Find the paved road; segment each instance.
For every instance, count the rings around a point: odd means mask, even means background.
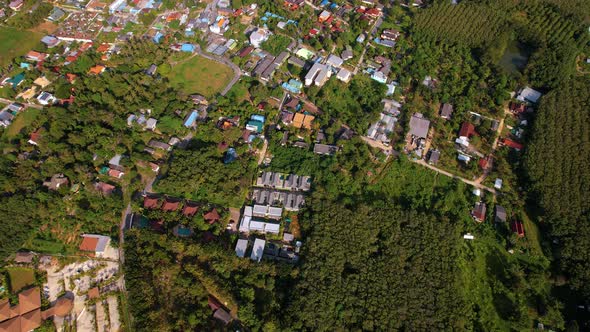
[[[26,106],[26,107],[33,108],[41,110],[43,109],[43,107],[42,105],[32,104],[19,102],[17,103],[22,104]],[[0,98],[0,102],[6,104],[10,104],[14,102],[16,102],[15,101],[3,98]]]

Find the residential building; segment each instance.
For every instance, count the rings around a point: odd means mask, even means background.
[[[442,107],[440,113],[441,118],[448,120],[450,120],[453,112],[453,105],[448,103],[444,103]]]
[[[522,222],[518,220],[513,220],[511,223],[511,229],[517,236],[521,238],[525,236],[524,226]]]
[[[333,145],[319,144],[315,144],[314,147],[314,153],[322,155],[331,155],[329,156],[336,154],[336,151],[337,153],[339,149],[338,147]]]
[[[345,68],[341,68],[337,75],[337,79],[341,81],[346,83],[349,82],[352,76],[352,72],[348,70]]]
[[[436,165],[438,162],[440,158],[440,151],[436,150],[431,150],[430,153],[429,160],[428,158],[428,163],[432,165]]]
[[[475,220],[479,222],[483,222],[485,221],[486,213],[486,204],[482,202],[477,202],[474,207],[474,208],[471,213],[471,214]]]
[[[389,136],[390,136],[394,129],[395,124],[397,120],[396,118],[388,114],[380,113],[380,119],[375,123],[370,126],[367,133],[367,137],[374,140],[379,141],[385,144],[389,144],[390,140]]]
[[[48,55],[45,53],[38,52],[33,50],[31,50],[25,56],[27,60],[37,62],[44,61],[47,57]]]
[[[421,113],[414,113],[410,120],[409,126],[410,128],[409,134],[415,137],[420,138],[426,138],[428,134],[430,122],[429,120],[425,119]]]
[[[250,258],[255,261],[259,263],[262,258],[266,241],[261,239],[255,239],[255,240]]]
[[[56,99],[51,93],[47,92],[41,92],[37,98],[37,101],[42,105],[49,105],[54,103]]]
[[[105,251],[110,243],[110,237],[101,235],[91,234],[82,235],[83,240],[79,247],[79,250],[84,251],[90,252],[94,252],[95,257],[101,257],[104,255]]]
[[[305,85],[308,86],[314,84],[317,86],[322,86],[327,80],[331,76],[331,72],[327,66],[318,62],[311,67],[311,68],[308,72],[305,77]]]
[[[533,89],[529,87],[526,87],[521,90],[516,99],[522,102],[528,102],[533,103],[533,104],[538,102],[542,95],[540,92]]]
[[[333,54],[330,54],[326,62],[326,64],[330,66],[335,68],[339,68],[341,67],[343,63],[343,59]]]
[[[241,258],[243,258],[245,255],[248,245],[248,240],[246,239],[238,239],[235,249],[236,255]]]
[[[46,187],[50,190],[58,190],[62,185],[66,185],[69,183],[68,178],[64,176],[65,175],[60,173],[58,174],[54,174],[49,181],[44,181],[42,185]]]
[[[495,208],[495,222],[498,223],[502,223],[506,222],[507,218],[507,214],[505,208],[499,205],[496,205]]]
[[[22,7],[24,3],[24,1],[22,0],[14,0],[9,3],[9,8],[13,10],[14,11],[19,11]]]

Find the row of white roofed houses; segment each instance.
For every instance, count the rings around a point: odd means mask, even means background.
[[[262,172],[258,177],[256,182],[256,186],[261,187],[278,189],[298,191],[309,191],[311,188],[311,176],[301,176],[294,174],[286,175],[282,173],[272,172]]]

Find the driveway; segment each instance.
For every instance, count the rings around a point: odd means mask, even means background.
[[[119,314],[118,300],[116,296],[109,296],[107,299],[109,315],[110,325],[110,330],[111,332],[115,332],[119,331],[121,326]]]

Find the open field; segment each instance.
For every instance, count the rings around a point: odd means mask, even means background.
[[[40,38],[42,38],[42,34],[37,32],[26,31],[5,27],[0,27],[0,67],[7,66],[14,57],[20,56],[25,54],[39,43]]]
[[[34,283],[35,281],[34,273],[33,269],[20,267],[11,267],[7,269],[10,281],[11,289],[12,292],[16,292],[25,287]]]
[[[172,84],[182,88],[188,93],[198,93],[207,97],[211,97],[222,90],[228,83],[231,79],[233,75],[232,69],[220,63],[219,63],[197,55],[174,66],[168,76]]]
[[[6,130],[4,134],[5,138],[10,139],[14,138],[19,134],[22,129],[31,124],[40,113],[41,111],[33,108],[29,108],[22,111],[16,116],[13,122]]]

